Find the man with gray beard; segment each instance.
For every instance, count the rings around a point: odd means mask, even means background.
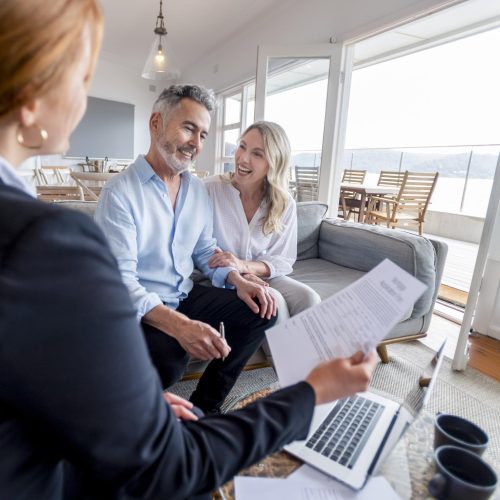
[[[180,378],[190,357],[211,360],[189,400],[206,413],[217,413],[245,364],[262,342],[265,330],[274,324],[276,317],[276,305],[266,286],[246,279],[233,268],[209,268],[208,261],[218,246],[212,235],[212,210],[208,195],[201,181],[189,173],[188,169],[201,150],[208,133],[215,101],[212,91],[193,85],[173,85],[163,91],[155,103],[149,122],[151,142],[148,154],[140,156],[122,173],[107,182],[100,196],[95,218],[107,237],[133,301],[152,359],[165,389]],[[213,287],[194,284],[190,277],[195,266],[212,282]],[[225,325],[225,338],[217,331],[221,322]]]

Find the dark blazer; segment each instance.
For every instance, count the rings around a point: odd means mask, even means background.
[[[151,362],[126,289],[101,231],[85,215],[40,202],[0,182],[0,499],[119,498],[150,498],[179,499],[207,492],[229,479],[238,471],[293,440],[305,437],[313,411],[314,395],[311,387],[304,382],[278,392],[242,410],[224,416],[204,418],[197,422],[180,423],[163,399],[159,381]]]

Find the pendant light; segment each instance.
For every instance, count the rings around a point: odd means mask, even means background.
[[[152,46],[142,72],[142,77],[147,79],[156,80],[166,80],[164,79],[175,77],[171,72],[167,70],[166,38],[167,32],[164,22],[164,17],[162,11],[162,0],[160,0],[160,9],[158,14],[154,31],[154,38]]]

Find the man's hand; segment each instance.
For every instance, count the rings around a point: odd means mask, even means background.
[[[218,248],[215,251],[213,256],[208,260],[208,264],[210,268],[221,267],[231,267],[237,270],[241,274],[248,272],[247,264],[245,260],[238,259],[235,255],[228,251],[223,251]]]
[[[270,319],[271,317],[276,315],[277,309],[276,303],[274,298],[269,292],[268,287],[252,282],[244,278],[239,274],[232,270],[228,275],[228,281],[236,287],[237,294],[240,299],[247,304],[250,309],[256,314],[260,314],[261,318],[265,318]],[[258,300],[259,304],[256,303],[254,299]]]
[[[143,317],[142,321],[162,331],[166,334],[176,339],[182,347],[190,356],[205,360],[217,359],[227,357],[231,349],[225,340],[221,336],[219,332],[206,323],[191,320],[185,315],[169,308],[162,304],[157,306],[152,309]]]
[[[365,391],[368,387],[369,382],[376,363],[376,354],[373,352],[365,356],[361,351],[349,358],[339,358],[326,362],[320,364],[311,371],[306,380],[313,388],[316,396],[316,404],[320,404],[343,398],[351,395],[357,392]]]
[[[172,335],[189,355],[196,358],[204,360],[218,359],[227,357],[231,349],[226,342],[216,330],[209,325],[200,321],[191,320],[187,319],[178,325]]]
[[[179,396],[168,392],[164,392],[163,396],[165,400],[171,407],[176,416],[179,420],[190,421],[198,420],[198,418],[195,414],[190,411],[194,405],[192,403]]]

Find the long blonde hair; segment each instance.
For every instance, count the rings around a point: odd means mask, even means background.
[[[262,137],[264,145],[264,151],[269,167],[264,187],[264,198],[267,203],[268,210],[266,215],[262,221],[262,229],[264,234],[268,235],[274,232],[281,232],[283,227],[282,221],[282,217],[287,205],[289,199],[288,190],[288,171],[291,153],[290,143],[286,133],[282,127],[276,123],[268,121],[260,121],[254,123],[247,128],[239,139],[241,140],[251,130],[258,130]]]
[[[72,62],[77,55],[81,42],[81,36],[84,29],[90,29],[92,53],[90,73],[93,72],[101,42],[103,19],[101,9],[96,0],[0,0],[0,116],[5,115],[37,97],[41,96],[57,83],[72,66]]]

